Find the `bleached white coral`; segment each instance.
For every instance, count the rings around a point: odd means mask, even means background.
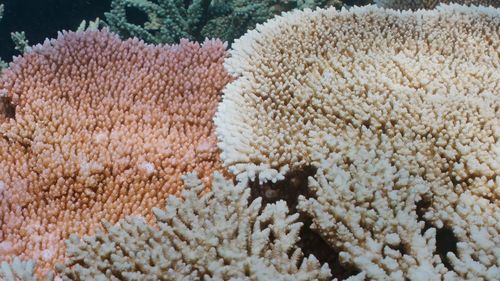
[[[333,153],[326,159],[322,161],[316,175],[309,178],[309,187],[314,196],[308,199],[300,196],[298,209],[312,217],[313,221],[311,228],[319,233],[331,246],[340,251],[340,262],[357,267],[361,272],[352,278],[365,278],[372,280],[497,280],[499,275],[500,229],[500,207],[467,192],[458,195],[444,187],[437,186],[394,166],[390,161],[390,151],[378,150],[373,147],[357,148],[344,140],[334,139],[341,151],[349,151],[343,154]],[[458,241],[456,253],[448,252],[447,257],[452,267],[450,271],[437,253],[436,244],[436,227],[426,228],[424,219],[440,228],[445,225],[451,226]],[[417,202],[431,202],[423,217],[419,218],[417,212]],[[454,201],[446,200],[445,197],[455,197]]]
[[[432,207],[424,214],[424,218],[438,227],[446,226],[451,227],[458,241],[457,246],[457,253],[448,252],[447,257],[452,265],[454,270],[458,275],[467,280],[499,280],[500,276],[500,207],[498,199],[494,197],[482,197],[474,194],[468,190],[464,190],[463,186],[457,186],[453,192],[449,187],[445,186],[435,185],[432,189]],[[500,190],[498,183],[500,180],[497,175],[496,184],[491,180],[489,183],[496,186],[492,187],[497,191]]]
[[[389,193],[390,183],[374,177],[371,187],[350,186],[367,173],[342,167],[352,177],[347,185],[351,194],[336,194],[339,183],[324,180],[321,188],[332,190],[319,196],[316,206],[307,209],[317,221],[317,230],[335,246],[345,250],[344,260],[355,264],[374,279],[396,278],[399,273],[408,278],[417,278],[420,274],[410,275],[410,270],[421,266],[435,278],[482,280],[495,280],[500,268],[500,157],[499,151],[500,125],[500,9],[457,5],[441,5],[432,10],[397,11],[370,6],[338,11],[333,9],[296,11],[273,19],[235,42],[225,66],[237,78],[225,88],[223,99],[215,119],[224,164],[241,180],[254,179],[261,182],[282,179],[287,171],[300,171],[311,166],[325,170],[323,160],[330,155],[353,159],[353,147],[359,147],[376,156],[371,164],[378,168],[383,163],[394,178],[404,175],[413,180],[399,188],[408,190],[402,193]],[[422,225],[415,220],[415,201],[424,194],[428,197],[426,208],[422,208],[421,217],[439,233],[450,231],[457,241],[457,250],[435,258],[432,230],[421,235]],[[385,252],[386,242],[404,241],[397,229],[409,237],[406,253],[389,264],[382,263],[389,254]],[[337,211],[347,213],[353,209],[352,217],[337,216],[339,221],[351,226],[343,228],[330,220]],[[358,236],[348,245],[337,244],[358,233],[369,234],[373,231],[372,238]],[[357,219],[368,215],[372,222],[388,226],[377,228]],[[393,217],[371,217],[373,211],[388,213]],[[392,204],[390,209],[379,209],[382,203]],[[370,191],[380,195],[379,199],[370,197]],[[366,251],[372,258],[363,257]]]
[[[218,174],[214,175],[213,189],[209,192],[203,193],[205,189],[202,182],[192,174],[184,177],[186,188],[182,193],[182,199],[171,195],[167,200],[165,210],[153,209],[158,223],[151,226],[139,217],[130,217],[113,226],[107,223],[102,223],[106,231],[98,231],[95,236],[85,237],[81,240],[74,236],[67,242],[69,259],[64,266],[58,266],[63,278],[70,280],[221,280],[288,280],[292,281],[327,280],[330,276],[330,271],[327,265],[322,266],[314,256],[303,258],[301,250],[295,247],[302,222],[297,222],[298,214],[289,215],[286,203],[282,201],[262,207],[260,198],[249,203],[250,190],[243,185],[235,186]]]
[[[351,148],[351,153],[344,155],[333,153],[321,165],[315,177],[309,179],[309,186],[315,197],[307,199],[300,196],[298,208],[312,217],[313,221],[311,228],[321,234],[327,243],[340,251],[340,262],[359,268],[362,276],[370,280],[438,280],[447,271],[439,257],[433,253],[436,247],[435,229],[431,228],[423,233],[424,221],[417,221],[417,204],[429,191],[429,186],[421,178],[412,176],[407,171],[399,170],[391,164],[388,158],[383,155],[377,155],[375,150],[362,149],[358,151]],[[416,278],[425,272],[424,279]]]
[[[485,183],[500,172],[500,166],[492,153],[499,130],[495,129],[499,123],[497,108],[500,76],[500,9],[454,5],[442,5],[433,10],[395,11],[370,6],[339,10],[334,9],[295,11],[273,19],[249,32],[232,45],[231,56],[225,62],[225,67],[237,78],[224,88],[224,96],[214,120],[224,163],[240,180],[279,181],[290,171],[317,164],[316,152],[324,156],[333,149],[327,145],[325,138],[329,135],[340,136],[358,143],[363,139],[370,143],[383,138],[394,152],[391,160],[414,175],[444,180],[446,185],[450,179],[467,182],[470,189],[495,192]]]
[[[5,281],[34,281],[38,280],[35,277],[34,272],[36,264],[34,261],[23,261],[16,257],[11,263],[3,262],[0,265],[0,280]],[[46,281],[53,280],[53,275],[49,273],[46,277]]]

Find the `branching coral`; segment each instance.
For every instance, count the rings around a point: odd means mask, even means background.
[[[431,228],[424,233],[424,222],[417,220],[417,204],[429,191],[429,187],[422,180],[411,176],[403,170],[398,170],[382,155],[376,155],[375,150],[363,150],[354,151],[348,155],[333,154],[323,162],[315,177],[310,179],[309,186],[316,198],[307,200],[302,196],[299,200],[299,208],[313,217],[312,229],[318,231],[328,243],[340,251],[341,263],[356,266],[362,272],[351,279],[372,280],[441,280],[441,275],[448,271],[437,256],[433,253],[436,249],[435,229]]]
[[[37,280],[34,273],[36,264],[34,261],[22,261],[16,257],[11,264],[6,262],[2,262],[0,266],[0,280],[5,281],[33,281]],[[53,274],[49,274],[45,277],[47,281],[50,281],[54,279]]]
[[[112,0],[111,9],[106,15],[106,20],[111,30],[126,38],[134,36],[153,43],[173,43],[183,38],[201,41],[205,38],[220,38],[225,41],[231,42],[249,29],[254,28],[256,24],[261,23],[280,12],[298,8],[313,7],[342,4],[341,0],[261,0],[257,1],[235,0],[228,1],[214,0],[195,0],[191,1],[173,0]],[[146,15],[147,19],[143,24],[132,22],[126,14],[129,9],[137,9]]]
[[[348,141],[333,140],[338,146],[345,147],[350,151],[346,155],[334,153],[322,162],[316,175],[309,180],[309,186],[314,195],[313,199],[299,198],[299,209],[313,218],[312,228],[322,235],[329,244],[340,251],[341,262],[360,269],[361,273],[350,279],[389,280],[495,280],[500,276],[499,250],[500,246],[500,207],[466,191],[458,194],[455,202],[444,205],[443,195],[450,191],[413,176],[403,169],[398,169],[389,162],[390,151],[381,151],[375,148],[354,149]],[[426,228],[424,218],[428,222],[443,226],[439,221],[446,217],[445,225],[451,226],[458,240],[457,251],[445,253],[440,258],[436,253],[436,228]],[[418,213],[418,204],[426,201],[435,202],[421,218]],[[450,264],[450,271],[446,266],[447,260]]]
[[[11,38],[14,44],[16,50],[21,54],[29,50],[30,46],[28,39],[26,37],[25,32],[21,31],[23,32],[12,32],[11,34]]]
[[[300,250],[295,248],[301,224],[297,222],[298,214],[288,215],[288,209],[283,201],[262,208],[260,199],[249,202],[250,190],[243,185],[234,186],[230,181],[226,181],[220,174],[215,175],[211,191],[204,193],[205,187],[195,174],[184,177],[186,186],[182,193],[182,199],[174,196],[168,196],[165,210],[153,209],[157,219],[156,225],[148,225],[143,219],[136,217],[127,218],[114,226],[104,222],[104,231],[98,231],[95,236],[86,237],[81,240],[74,236],[68,241],[69,259],[65,265],[59,267],[63,278],[70,280],[247,280],[295,280],[299,281],[320,280],[328,280],[330,273],[327,265],[321,266],[313,256],[304,259]]]
[[[442,280],[448,271],[436,253],[436,230],[432,228],[425,230],[425,221],[419,221],[417,211],[417,203],[430,195],[430,186],[420,178],[412,176],[406,171],[393,166],[387,157],[390,153],[372,148],[355,149],[349,142],[335,139],[336,145],[350,151],[346,154],[332,153],[327,159],[323,160],[316,175],[309,179],[309,188],[315,197],[308,199],[300,196],[298,208],[313,218],[311,228],[321,234],[324,240],[340,252],[340,262],[345,265],[354,266],[362,272],[347,280]]]
[[[151,208],[160,205],[169,194],[177,194],[181,186],[181,174],[196,170],[206,183],[213,171],[221,168],[212,121],[221,89],[230,79],[222,64],[226,54],[225,47],[221,41],[207,41],[201,45],[183,40],[179,45],[165,46],[147,45],[137,39],[124,41],[107,31],[63,32],[58,38],[34,47],[22,57],[17,58],[1,75],[0,94],[4,95],[3,104],[11,111],[4,111],[0,120],[0,261],[7,260],[14,255],[37,261],[40,271],[49,268],[63,257],[65,240],[73,231],[79,235],[90,234],[102,218],[114,223],[127,215],[143,215],[148,220],[152,219]]]
[[[374,2],[381,7],[395,9],[410,9],[414,10],[419,9],[430,9],[435,8],[439,4],[455,3],[467,5],[480,5],[487,6],[500,7],[500,1],[496,0],[375,0]]]
[[[15,49],[22,54],[23,52],[29,48],[29,43],[24,32],[12,32],[11,34],[11,38],[14,44]],[[0,71],[8,67],[8,63],[0,59]],[[4,10],[4,5],[0,3],[0,22],[2,18]],[[0,113],[2,109],[2,106],[0,103]],[[0,97],[1,99],[1,94]]]

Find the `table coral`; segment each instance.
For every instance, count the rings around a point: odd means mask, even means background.
[[[250,189],[243,185],[234,185],[219,174],[215,175],[211,191],[204,193],[205,188],[195,173],[184,177],[186,186],[182,193],[182,199],[174,196],[169,196],[164,210],[154,208],[157,221],[153,226],[148,224],[140,217],[130,217],[113,226],[104,222],[104,231],[99,231],[95,236],[85,237],[81,240],[74,236],[68,241],[68,260],[65,265],[58,266],[65,280],[218,280],[288,280],[292,281],[327,280],[330,276],[330,271],[327,265],[322,266],[314,256],[304,258],[301,250],[295,247],[302,223],[297,222],[298,214],[289,215],[287,205],[282,201],[262,207],[260,198],[250,202]]]
[[[496,160],[495,139],[498,135],[498,99],[500,27],[499,10],[491,8],[478,8],[453,5],[430,11],[400,12],[381,9],[371,6],[339,11],[333,9],[292,13],[272,20],[236,41],[224,66],[238,79],[226,86],[215,120],[224,164],[241,179],[280,180],[291,169],[299,169],[315,163],[315,155],[326,155],[330,147],[323,142],[327,135],[342,136],[359,143],[362,136],[368,134],[387,138],[395,152],[392,160],[417,175],[440,178],[445,175],[456,184],[467,184],[483,194],[495,191],[488,181],[494,180],[500,168]]]
[[[500,151],[499,146],[500,10],[495,8],[442,5],[433,10],[397,11],[383,9],[372,6],[339,11],[332,9],[289,13],[268,22],[235,42],[225,66],[237,79],[226,87],[215,120],[223,162],[242,181],[254,180],[262,183],[281,180],[291,172],[312,166],[320,170],[309,188],[320,191],[315,200],[301,206],[315,220],[315,228],[331,245],[344,251],[344,261],[354,264],[370,279],[413,278],[412,270],[422,273],[425,268],[431,276],[475,280],[494,280],[499,271],[500,262]],[[436,258],[432,230],[421,233],[423,220],[437,233],[449,231],[456,240],[456,251],[450,250]],[[359,153],[370,155],[371,161],[359,164],[351,151],[358,146]],[[417,221],[416,203],[423,205],[419,211],[421,217]],[[330,154],[340,158],[339,163],[329,159]],[[327,169],[325,160],[334,162]]]
[[[223,86],[231,79],[222,66],[227,52],[221,40],[207,41],[201,45],[183,40],[178,45],[166,46],[148,45],[136,39],[121,41],[117,36],[106,31],[64,32],[57,38],[36,46],[17,59],[1,75],[0,91],[4,105],[12,110],[0,115],[0,247],[0,262],[18,254],[23,259],[34,259],[38,264],[39,272],[49,269],[64,257],[64,241],[72,232],[80,235],[93,233],[93,229],[103,218],[113,223],[130,214],[144,215],[147,220],[152,219],[151,208],[160,205],[169,194],[178,194],[182,185],[181,174],[195,170],[206,183],[213,171],[221,169],[212,120]]]

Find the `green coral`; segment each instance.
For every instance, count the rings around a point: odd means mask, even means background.
[[[77,32],[92,31],[99,30],[102,26],[102,21],[98,18],[97,18],[93,21],[89,20],[88,22],[85,20],[82,21],[76,30]]]
[[[11,34],[11,38],[14,44],[14,48],[20,53],[23,53],[29,50],[30,48],[28,39],[27,39],[24,31],[20,32],[12,32]]]
[[[24,32],[12,32],[11,34],[11,38],[13,41],[15,49],[19,52],[22,53],[28,50],[29,48],[29,41],[28,41]],[[0,60],[0,71],[8,67],[8,63],[1,59]],[[4,10],[4,5],[0,3],[0,20],[2,19]]]
[[[203,41],[204,38],[218,38],[230,42],[242,35],[248,30],[254,28],[258,23],[262,23],[276,14],[298,8],[309,8],[322,7],[334,5],[339,6],[343,3],[339,0],[261,0],[257,1],[239,0],[193,0],[189,1],[179,0],[113,0],[111,4],[111,10],[105,14],[106,21],[112,31],[124,38],[137,37],[151,43],[176,43],[182,38],[187,38],[191,40]],[[147,16],[147,20],[142,24],[132,23],[127,17],[127,12],[130,8],[138,10]]]

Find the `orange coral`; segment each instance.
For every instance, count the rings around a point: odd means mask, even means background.
[[[43,272],[64,258],[64,240],[73,232],[83,235],[93,233],[93,227],[103,219],[115,222],[127,215],[140,214],[151,220],[150,208],[160,206],[168,194],[177,194],[182,184],[181,175],[195,170],[206,183],[213,171],[221,168],[212,121],[221,89],[231,79],[222,66],[226,53],[224,44],[219,41],[207,41],[201,45],[185,41],[173,46],[158,46],[148,45],[136,39],[124,41],[106,31],[64,32],[55,39],[34,47],[30,52],[16,59],[2,75],[0,89],[4,104],[1,108],[15,108],[15,115],[11,116],[4,111],[0,123],[0,262],[18,254],[25,259],[35,259]]]

